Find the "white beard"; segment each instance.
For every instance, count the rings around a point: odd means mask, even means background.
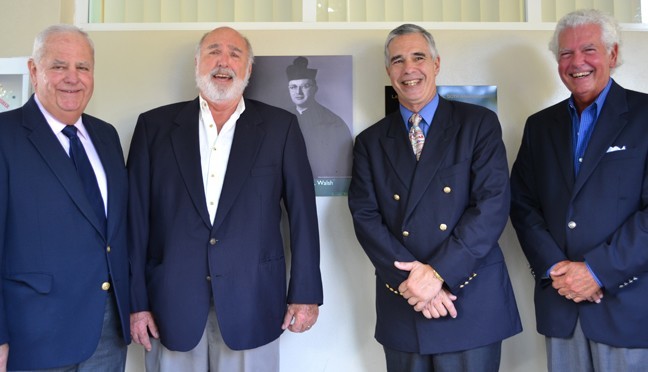
[[[213,102],[228,101],[239,99],[243,94],[244,90],[248,84],[250,76],[249,69],[248,71],[243,79],[238,78],[232,69],[226,68],[217,68],[204,75],[199,75],[198,69],[196,69],[195,75],[197,87],[204,97],[206,99]],[[212,81],[212,76],[217,74],[227,74],[232,78],[233,82],[230,87],[224,87],[219,85]]]

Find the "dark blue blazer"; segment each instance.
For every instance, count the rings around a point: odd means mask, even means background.
[[[567,99],[528,118],[519,152],[513,167],[511,179],[512,191],[511,219],[535,278],[535,308],[538,332],[546,336],[563,338],[571,335],[578,317],[585,335],[591,340],[617,347],[648,348],[648,223],[648,95],[624,89],[613,82],[586,150],[578,176],[574,176],[571,125]],[[603,284],[604,296],[600,304],[586,302],[577,304],[560,296],[546,277],[546,271],[554,264],[563,260],[586,261]]]
[[[27,370],[52,368],[78,363],[90,357],[97,347],[102,328],[107,292],[102,289],[102,283],[111,279],[120,312],[124,341],[130,342],[129,322],[128,269],[126,238],[127,179],[124,159],[117,132],[111,125],[85,114],[82,119],[102,162],[108,181],[108,203],[107,236],[103,232],[98,220],[84,194],[84,190],[73,164],[48,124],[33,97],[21,108],[0,114],[0,253],[1,261],[0,312],[0,344],[9,343],[8,369]]]
[[[357,238],[376,269],[376,302],[377,314],[376,339],[383,345],[396,350],[426,354],[460,351],[490,344],[520,332],[521,326],[507,270],[498,240],[507,221],[509,205],[508,167],[498,119],[494,113],[482,107],[441,99],[429,131],[420,161],[416,161],[409,141],[406,127],[399,112],[393,113],[364,131],[356,137],[352,180],[349,192],[349,204],[353,217]],[[394,268],[394,261],[415,261],[431,264],[443,277],[447,288],[459,298],[455,302],[458,318],[427,319],[420,313],[415,312],[405,299],[388,289],[398,287],[409,274]]]
[[[130,197],[129,207],[132,273],[132,312],[151,310],[159,329],[161,342],[170,350],[187,351],[195,347],[203,334],[212,296],[223,339],[232,350],[251,349],[268,343],[279,337],[287,303],[321,304],[323,295],[319,265],[319,242],[313,180],[297,118],[286,111],[251,100],[245,100],[246,108],[236,123],[235,132],[217,212],[213,224],[209,219],[204,190],[199,149],[199,100],[163,106],[140,115],[132,140],[128,162]],[[288,282],[281,227],[282,201],[289,217],[291,265]]]

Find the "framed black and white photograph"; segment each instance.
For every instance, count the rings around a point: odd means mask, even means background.
[[[351,174],[352,152],[353,141],[352,56],[256,56],[249,85],[244,93],[247,98],[254,99],[288,110],[296,115],[305,141],[309,160],[313,173],[316,196],[342,196],[347,195]]]

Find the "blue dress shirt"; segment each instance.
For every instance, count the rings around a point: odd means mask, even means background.
[[[428,132],[433,119],[437,109],[439,101],[439,96],[437,92],[433,99],[421,109],[418,113],[422,118],[422,119],[419,125],[425,136],[427,137]],[[402,105],[400,105],[400,112],[405,124],[407,132],[410,128],[409,120],[413,112],[406,108]]]

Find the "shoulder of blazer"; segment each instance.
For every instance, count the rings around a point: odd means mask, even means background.
[[[24,121],[25,113],[24,106],[19,108],[8,111],[2,112],[0,114],[0,132],[5,132],[11,130],[16,127],[16,124],[20,125],[20,123]]]
[[[154,108],[144,112],[139,116],[154,117],[162,117],[168,120],[173,120],[177,116],[184,112],[189,111],[196,114],[199,110],[199,101],[197,96],[194,100],[186,101],[172,103]]]
[[[38,128],[42,129],[47,123],[35,100],[33,93],[30,98],[23,106],[11,111],[4,113],[5,117],[0,120],[1,123],[11,123],[13,120],[16,124],[21,125],[31,131],[35,130]]]
[[[278,118],[287,118],[285,119],[293,118],[297,119],[294,114],[284,109],[261,102],[256,100],[244,98],[245,108],[245,112],[253,113],[263,118],[271,117]]]
[[[282,128],[286,130],[292,125],[298,125],[297,117],[295,115],[284,109],[258,101],[245,98],[245,110],[241,115],[237,122],[237,125],[258,125],[264,127],[271,126],[274,131]]]
[[[645,104],[646,101],[648,101],[648,94],[642,92],[631,90],[629,90],[625,89],[626,97],[628,101],[629,104],[640,102],[642,103],[642,108],[648,108]]]
[[[439,97],[439,104],[436,112],[434,116],[433,122],[437,121],[437,118],[441,119],[446,122],[452,122],[448,119],[456,119],[457,122],[462,123],[467,121],[467,120],[490,116],[497,119],[497,114],[491,110],[481,105],[459,101],[444,99],[443,97]]]
[[[613,82],[610,91],[606,100],[606,104],[609,103],[614,106],[614,111],[619,114],[629,111],[633,111],[633,113],[643,117],[643,112],[648,111],[648,94],[632,90],[626,89],[621,86],[614,81]]]
[[[568,103],[569,99],[565,99],[561,101],[543,109],[529,116],[527,120],[527,125],[546,125],[548,121],[561,121],[561,119],[569,118]]]
[[[108,132],[112,134],[117,135],[117,131],[115,127],[111,124],[103,120],[88,114],[82,114],[82,119],[84,126],[88,127],[92,127],[91,130],[98,131],[103,133]]]
[[[358,141],[369,137],[381,137],[386,136],[390,133],[393,133],[394,130],[398,130],[398,126],[404,126],[404,123],[401,117],[399,109],[391,113],[390,113],[377,122],[362,131],[357,137]]]

